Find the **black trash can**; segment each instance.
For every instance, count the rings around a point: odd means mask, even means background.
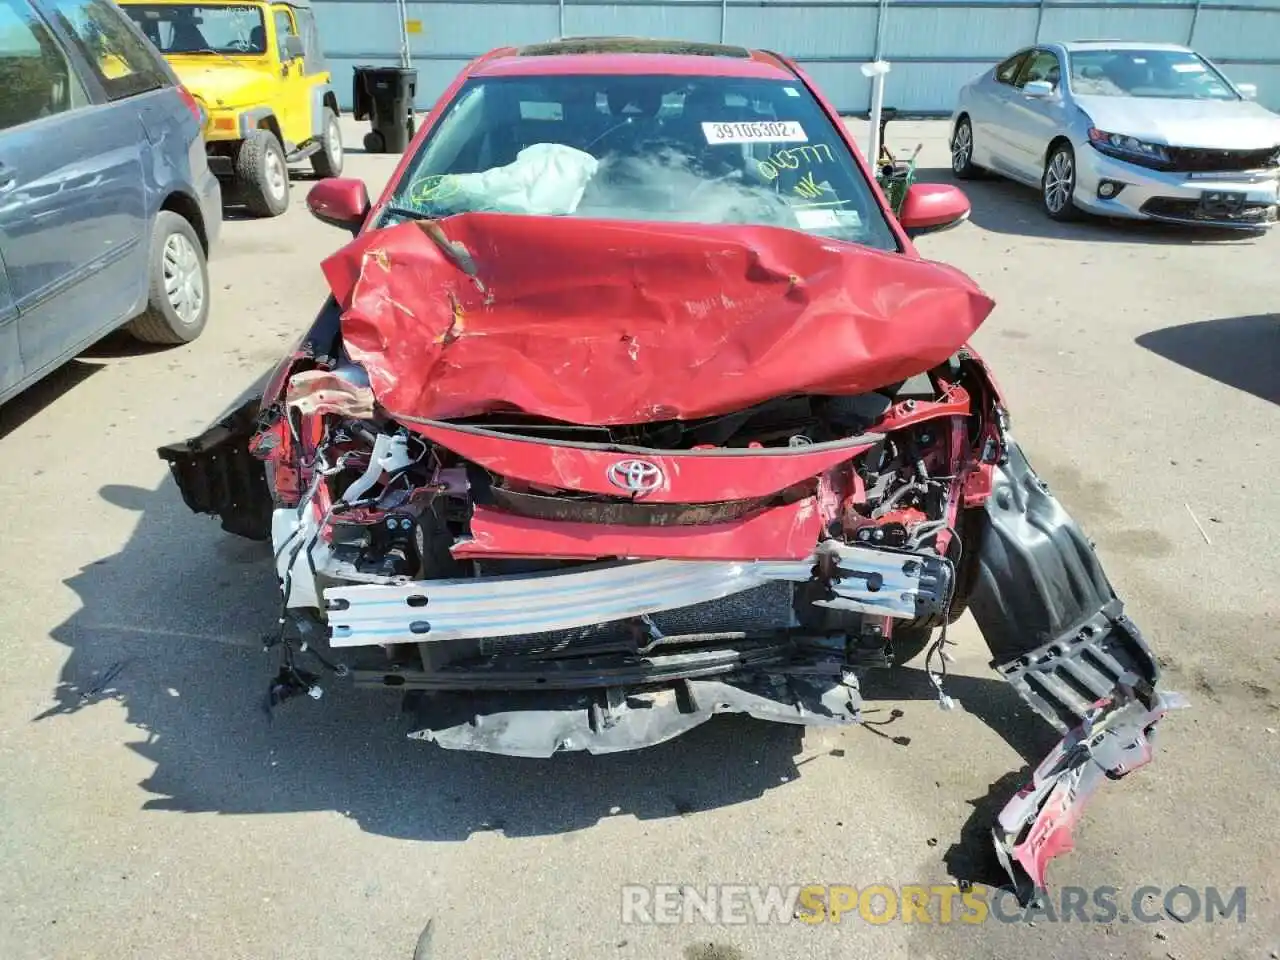
[[[354,68],[353,89],[353,116],[358,121],[369,119],[372,129],[364,138],[365,149],[370,152],[403,153],[413,135],[415,129],[413,106],[416,89],[417,70],[412,68],[361,65]]]

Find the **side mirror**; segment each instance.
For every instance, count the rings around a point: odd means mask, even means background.
[[[1246,100],[1256,100],[1258,95],[1258,89],[1256,84],[1248,83],[1239,83],[1236,87],[1241,96]]]
[[[898,219],[904,230],[911,236],[944,230],[965,221],[969,217],[971,206],[965,194],[957,187],[947,184],[917,183],[908,188]]]
[[[304,46],[302,38],[295,34],[286,34],[284,42],[284,49],[287,59],[291,60],[304,56]]]
[[[1027,82],[1022,89],[1025,96],[1035,98],[1044,98],[1052,96],[1055,91],[1055,87],[1051,82],[1041,80]]]
[[[311,188],[306,199],[307,207],[315,218],[326,224],[357,233],[364,222],[370,209],[370,200],[366,186],[362,180],[351,178],[324,179]]]

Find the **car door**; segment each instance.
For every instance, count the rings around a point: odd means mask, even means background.
[[[118,198],[109,186],[105,191],[97,159],[99,148],[93,138],[95,108],[82,77],[49,21],[27,0],[0,0],[0,167],[0,255],[4,260],[12,308],[17,310],[16,333],[25,372],[34,374],[76,344],[86,341],[107,319],[93,306],[107,292],[102,275],[104,268],[125,252],[122,245],[107,242],[102,227],[103,214]],[[14,335],[11,329],[5,344],[7,354]],[[14,364],[6,360],[6,374]]]
[[[39,121],[13,152],[14,203],[0,211],[0,236],[19,313],[19,341],[28,374],[52,366],[134,315],[144,302],[149,254],[148,196],[143,167],[150,149],[134,98],[167,88],[170,79],[144,39],[130,26],[112,0],[34,0],[42,22],[50,28],[89,102],[84,107]]]
[[[0,256],[0,398],[6,397],[9,391],[23,380],[24,370],[17,330],[17,309],[12,297],[2,256]]]
[[[271,8],[275,48],[280,64],[280,94],[277,108],[280,114],[281,129],[289,148],[295,148],[312,136],[312,126],[310,114],[310,90],[304,74],[304,57],[291,55],[287,47],[290,37],[295,38],[294,43],[300,45],[299,33],[291,11],[287,6],[278,5]]]
[[[1013,93],[1013,83],[1031,53],[1030,49],[1024,49],[1003,61],[980,83],[978,95],[974,98],[972,117],[974,144],[974,162],[1000,172],[1006,172],[1011,168],[1010,156],[1014,149],[1010,139],[1008,111]]]
[[[1011,97],[1008,111],[1010,119],[1010,140],[1014,149],[1013,156],[1018,169],[1025,179],[1039,181],[1042,175],[1047,147],[1055,136],[1066,129],[1066,113],[1061,88],[1063,66],[1058,54],[1053,49],[1036,49],[1026,62],[1014,83],[1016,93]],[[1026,85],[1034,81],[1049,82],[1055,91],[1048,97],[1030,96],[1025,93]]]

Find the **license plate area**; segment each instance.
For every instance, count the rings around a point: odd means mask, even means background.
[[[1203,191],[1200,198],[1199,211],[1203,216],[1218,217],[1228,217],[1240,215],[1248,199],[1248,194],[1244,192],[1218,191]]]

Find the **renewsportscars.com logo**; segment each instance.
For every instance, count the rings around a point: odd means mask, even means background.
[[[710,924],[717,925],[862,922],[874,925],[893,923],[977,925],[990,922],[1155,923],[1170,919],[1183,923],[1246,919],[1246,887],[1139,886],[1127,894],[1112,885],[1092,888],[1068,886],[1040,892],[1032,903],[1024,905],[1008,890],[978,885],[962,888],[953,884],[789,885],[706,885],[661,884],[624,886],[621,891],[621,920],[627,924]]]

